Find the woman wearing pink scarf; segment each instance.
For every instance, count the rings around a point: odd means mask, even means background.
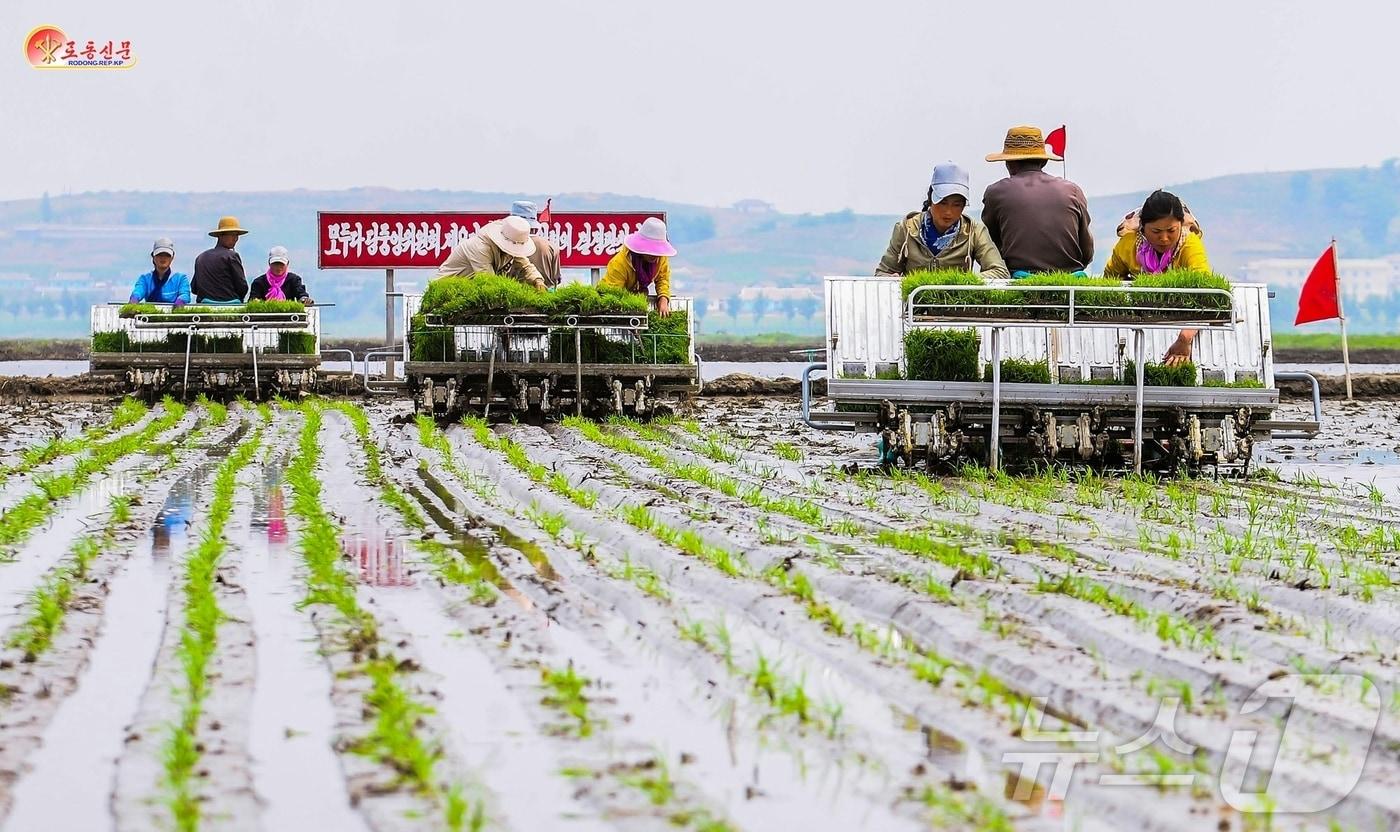
[[[289,264],[288,250],[282,246],[275,246],[269,251],[267,272],[253,281],[249,296],[249,300],[293,300],[308,305],[313,303],[300,276],[288,270]]]
[[[1104,270],[1104,276],[1130,279],[1139,274],[1157,274],[1173,269],[1209,272],[1210,266],[1200,234],[1187,229],[1185,209],[1181,199],[1170,193],[1158,189],[1148,197],[1139,213],[1140,231],[1130,232],[1120,237]],[[1166,365],[1176,365],[1190,362],[1195,330],[1183,330],[1162,359]]]

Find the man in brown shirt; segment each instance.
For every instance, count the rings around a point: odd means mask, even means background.
[[[1048,175],[1043,170],[1047,161],[1061,158],[1048,152],[1039,128],[1023,126],[1009,129],[1002,153],[987,155],[987,161],[1005,161],[1010,176],[989,186],[984,193],[981,219],[1013,276],[1046,272],[1073,272],[1086,270],[1093,258],[1094,249],[1086,198],[1079,186],[1065,179]]]

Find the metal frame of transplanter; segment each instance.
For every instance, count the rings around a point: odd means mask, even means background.
[[[225,311],[214,308],[207,312],[183,313],[171,304],[153,304],[162,314],[141,314],[124,318],[120,316],[121,302],[91,307],[91,333],[125,332],[133,351],[92,353],[89,364],[93,372],[126,372],[132,388],[159,389],[172,369],[181,371],[182,396],[188,398],[191,368],[236,387],[244,369],[251,368],[254,396],[261,397],[261,374],[266,370],[280,387],[312,388],[320,361],[320,309],[333,304],[306,307],[303,312],[245,312],[241,307],[231,306]],[[286,333],[311,333],[314,337],[314,351],[306,354],[263,354],[260,362],[259,353],[279,347],[279,335]],[[237,353],[196,353],[192,350],[195,336],[242,338],[242,350]],[[141,344],[160,344],[171,331],[187,334],[183,354],[140,350]]]
[[[927,448],[930,460],[966,451],[965,436],[958,432],[945,444],[944,422],[986,408],[986,436],[986,462],[992,470],[1000,466],[1004,407],[1016,407],[1032,421],[1012,430],[1052,459],[1063,448],[1074,448],[1082,460],[1101,458],[1108,439],[1130,411],[1134,472],[1143,470],[1144,417],[1175,421],[1180,443],[1195,464],[1208,455],[1217,463],[1248,463],[1254,441],[1291,429],[1289,436],[1312,436],[1319,429],[1320,411],[1315,399],[1314,421],[1282,422],[1268,418],[1279,403],[1275,379],[1304,374],[1274,374],[1266,286],[1236,283],[1231,290],[1112,287],[1111,292],[1129,297],[1149,292],[1168,304],[1093,304],[1104,295],[1105,287],[1021,286],[1003,281],[983,286],[919,286],[901,301],[901,278],[835,277],[825,279],[828,361],[809,365],[803,376],[803,419],[810,426],[825,430],[878,431],[911,458],[915,447]],[[976,328],[982,337],[978,364],[991,366],[989,382],[905,381],[904,335],[915,328]],[[1263,388],[1187,387],[1146,387],[1145,356],[1163,353],[1180,329],[1198,329],[1192,356],[1204,381],[1258,380]],[[1001,362],[1005,357],[1048,362],[1052,383],[1001,383]],[[1021,295],[1015,303],[934,303],[924,299],[956,291],[963,299],[1010,289]],[[836,405],[836,411],[811,410],[811,373],[828,371],[828,396]],[[1133,385],[1066,383],[1120,377],[1130,338],[1136,374]],[[1224,296],[1229,310],[1201,310],[1183,302],[1191,296]],[[1220,417],[1220,428],[1202,428],[1198,413]],[[1078,413],[1074,424],[1057,424],[1055,412]],[[878,378],[898,370],[899,379]]]
[[[584,415],[586,380],[598,381],[611,391],[612,411],[643,415],[654,406],[657,392],[689,397],[699,393],[700,377],[694,342],[694,318],[688,315],[686,336],[649,333],[646,314],[572,315],[559,322],[543,315],[511,314],[488,317],[470,325],[441,323],[428,318],[429,328],[443,333],[441,361],[412,360],[411,325],[421,306],[422,295],[405,293],[403,309],[404,342],[400,351],[410,389],[419,410],[452,415],[479,397],[483,417],[489,418],[493,403],[508,403],[518,412],[553,413],[552,397],[569,398],[570,392],[561,385],[551,390],[550,380],[572,377],[574,413]],[[633,343],[631,361],[618,363],[585,362],[583,332],[594,332],[613,343]],[[654,360],[659,338],[688,338],[687,364],[659,364]],[[572,336],[574,361],[551,361],[547,358],[552,338]],[[690,312],[693,299],[673,296],[670,307],[677,312]],[[497,379],[505,375],[516,388],[507,396],[497,396]],[[645,341],[651,339],[653,361],[647,362]],[[476,360],[461,360],[462,355],[470,355]]]

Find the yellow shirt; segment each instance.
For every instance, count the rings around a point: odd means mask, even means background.
[[[1143,267],[1138,258],[1137,251],[1139,234],[1128,234],[1119,238],[1103,271],[1105,277],[1129,277],[1143,272]],[[1201,237],[1194,233],[1187,232],[1184,240],[1172,260],[1171,268],[1199,271],[1210,271],[1210,266]]]
[[[631,292],[639,292],[636,273],[631,263],[629,250],[624,245],[610,260],[599,286],[625,289]],[[670,298],[670,278],[669,257],[662,256],[658,272],[653,282],[656,288],[656,296]]]

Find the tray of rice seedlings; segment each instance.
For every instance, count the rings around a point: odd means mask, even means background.
[[[1197,387],[1197,367],[1192,361],[1173,366],[1159,363],[1149,362],[1144,364],[1144,385],[1164,387]],[[1125,361],[1122,383],[1128,385],[1136,385],[1136,364],[1131,358]]]
[[[1217,289],[1226,294],[1208,293],[1176,293],[1168,291],[1155,291],[1124,293],[1132,308],[1119,310],[1109,309],[1085,309],[1083,315],[1086,319],[1117,323],[1170,322],[1228,322],[1233,312],[1230,282],[1225,277],[1211,273],[1185,270],[1172,270],[1157,275],[1139,275],[1127,285],[1140,289],[1172,290],[1177,289]],[[1086,306],[1088,301],[1081,300]]]
[[[1001,364],[1001,383],[1028,383],[1049,384],[1051,380],[1048,360],[1002,359]],[[993,365],[989,362],[983,370],[983,381],[992,382]]]
[[[279,332],[278,338],[277,352],[281,354],[317,354],[317,339],[315,334],[310,332]]]
[[[507,314],[547,314],[548,297],[545,293],[512,278],[496,275],[480,274],[470,277],[447,277],[432,281],[425,292],[420,309],[421,314],[436,316],[443,324],[462,324],[485,323],[496,317]]]
[[[973,329],[913,329],[906,334],[904,343],[905,355],[905,377],[912,380],[969,381],[979,381],[978,352],[980,345],[980,335]]]
[[[1229,294],[1199,293],[1173,293],[1171,289],[1213,289],[1230,292],[1229,280],[1219,275],[1176,269],[1159,275],[1141,275],[1131,282],[1066,273],[1037,274],[1012,281],[1004,286],[993,288],[977,274],[957,271],[915,272],[902,279],[902,297],[907,301],[916,288],[927,286],[948,287],[924,290],[915,296],[914,321],[979,319],[992,320],[1030,320],[1069,323],[1070,288],[1074,289],[1075,320],[1111,323],[1197,322],[1206,324],[1229,321],[1233,303]],[[1155,289],[1164,291],[1127,291],[1128,287]]]

